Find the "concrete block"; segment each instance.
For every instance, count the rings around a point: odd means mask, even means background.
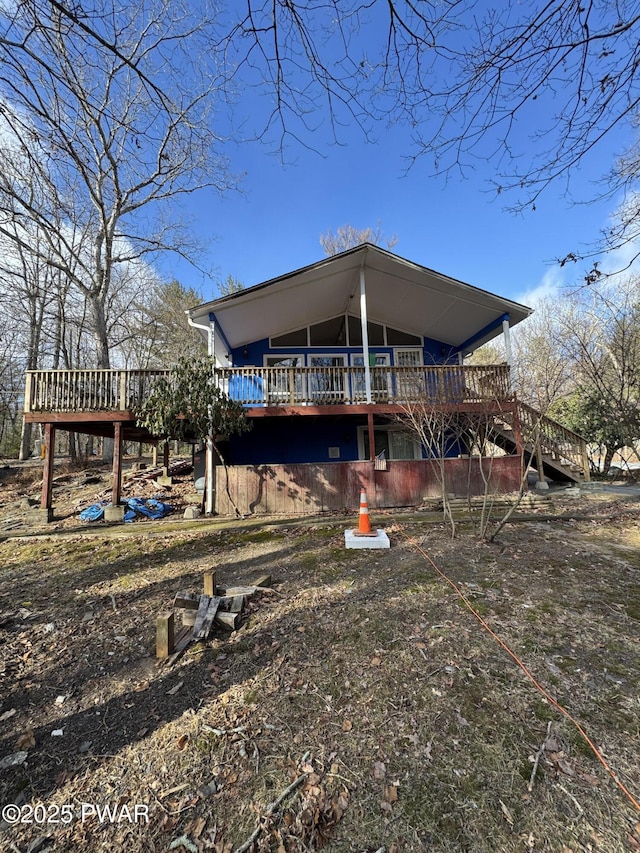
[[[390,549],[390,541],[388,536],[383,529],[376,529],[376,536],[359,536],[355,535],[356,531],[350,530],[345,530],[345,547],[353,549]]]
[[[39,508],[37,509],[30,509],[27,517],[35,523],[47,524],[53,521],[53,508]]]
[[[172,486],[173,481],[171,476],[162,475],[157,477],[156,481],[159,485],[164,486]]]
[[[105,522],[123,522],[124,520],[125,509],[124,505],[117,505],[115,506],[111,505],[104,508],[104,518]]]
[[[199,507],[193,506],[187,506],[184,511],[183,518],[186,519],[193,519],[197,518],[201,515],[201,511]]]

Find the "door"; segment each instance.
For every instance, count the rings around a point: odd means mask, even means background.
[[[390,360],[389,353],[370,353],[372,399],[381,402],[387,402],[390,397],[389,371],[382,368],[389,366]],[[364,367],[364,356],[355,354],[351,356],[351,365],[362,369],[351,372],[351,392],[353,401],[366,401],[366,391]]]
[[[419,348],[411,348],[407,349],[394,349],[394,361],[396,368],[396,397],[398,401],[413,401],[424,397],[424,371],[417,368],[423,368],[423,351]]]
[[[314,403],[334,403],[343,402],[345,397],[345,355],[309,355],[308,360],[308,366],[314,370],[309,371],[310,395]]]
[[[271,404],[290,405],[301,403],[305,399],[304,376],[299,370],[304,364],[304,357],[300,355],[284,355],[280,356],[265,356],[265,366],[271,368],[268,372],[266,385],[267,393],[267,402]]]

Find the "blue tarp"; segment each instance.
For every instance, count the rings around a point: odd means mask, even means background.
[[[159,519],[165,516],[173,510],[172,506],[154,498],[149,499],[132,497],[123,499],[123,503],[126,507],[124,518],[124,522],[131,522],[138,516],[142,516],[153,519]],[[96,521],[103,518],[105,506],[110,505],[108,501],[104,501],[91,505],[80,512],[79,518],[84,521]]]
[[[250,403],[250,402],[263,403],[263,381],[261,377],[248,375],[235,375],[230,377],[229,382],[229,397],[233,400]]]
[[[124,498],[123,503],[129,507],[125,512],[124,521],[127,522],[133,521],[138,514],[152,519],[159,519],[165,516],[173,510],[172,506],[156,499],[152,499],[134,498]]]
[[[101,519],[104,514],[104,507],[108,505],[109,501],[103,501],[100,503],[94,504],[86,508],[80,512],[79,517],[81,520],[94,521]]]

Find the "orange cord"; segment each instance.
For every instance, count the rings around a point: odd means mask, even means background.
[[[524,673],[529,680],[544,697],[573,724],[618,787],[626,796],[635,808],[640,812],[640,802],[629,790],[620,779],[579,723],[536,679],[524,663],[517,655],[494,631],[491,627],[474,608],[462,591],[436,564],[419,543],[410,537],[400,524],[396,526],[412,546],[425,557],[441,578],[447,582],[455,591],[467,608],[485,629],[507,653]]]

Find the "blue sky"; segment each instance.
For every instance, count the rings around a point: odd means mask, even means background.
[[[290,143],[283,163],[268,144],[256,141],[235,145],[226,149],[233,171],[245,174],[242,193],[229,192],[222,197],[207,191],[190,198],[188,208],[200,237],[210,242],[206,262],[216,272],[211,280],[181,262],[163,261],[162,272],[200,291],[205,300],[217,297],[215,279],[224,280],[229,273],[249,287],[324,258],[319,234],[346,224],[362,229],[380,223],[385,234],[399,238],[393,251],[406,258],[489,291],[529,304],[558,285],[579,282],[588,265],[569,265],[560,271],[554,259],[583,250],[598,238],[615,208],[614,200],[589,204],[572,204],[562,181],[549,187],[539,199],[536,210],[515,215],[504,208],[518,200],[507,194],[496,199],[489,188],[493,167],[479,160],[474,171],[445,180],[433,176],[430,162],[420,159],[406,172],[413,142],[403,127],[373,127],[378,139],[367,144],[358,128],[342,128],[343,146],[329,144],[321,113],[317,118],[318,130],[307,139],[319,150],[315,151]],[[598,191],[597,180],[608,171],[627,140],[620,136],[604,141],[574,174],[570,188],[573,199],[591,199]],[[247,88],[237,104],[238,116],[257,116],[266,103]],[[524,115],[517,132],[521,140],[528,137],[539,117],[533,112],[542,108],[540,102]]]
[[[207,259],[222,280],[230,273],[248,287],[324,258],[319,239],[321,233],[347,223],[362,229],[380,222],[385,234],[399,237],[394,253],[466,282],[516,300],[532,300],[532,292],[553,282],[578,280],[583,267],[570,265],[561,272],[554,264],[554,260],[595,240],[613,210],[612,201],[578,206],[563,196],[560,184],[547,191],[533,212],[515,215],[505,210],[506,197],[494,198],[485,182],[490,175],[487,169],[445,183],[442,178],[432,177],[427,162],[418,162],[406,175],[406,158],[393,133],[376,144],[365,144],[354,130],[346,146],[326,146],[322,155],[302,149],[288,152],[295,161],[285,165],[259,141],[238,146],[231,159],[235,170],[246,172],[242,193],[201,193],[191,198],[189,211],[196,218],[199,235],[210,242]],[[183,263],[176,265],[167,260],[164,271],[201,291],[205,300],[217,296],[214,283]],[[588,174],[574,184],[574,191],[590,194],[593,190]],[[603,172],[607,167],[606,157],[598,159]]]

